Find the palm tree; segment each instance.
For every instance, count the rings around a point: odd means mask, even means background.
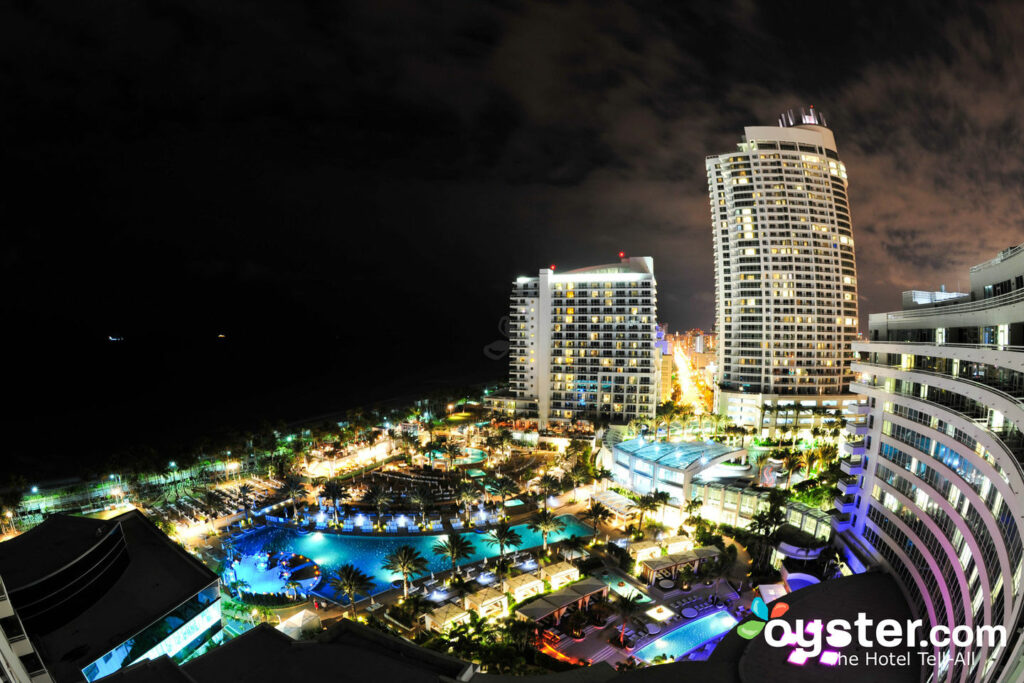
[[[642,606],[638,601],[639,593],[635,593],[630,596],[620,595],[614,606],[617,613],[620,619],[620,645],[624,645],[624,636],[625,628],[630,619],[641,610]]]
[[[462,447],[456,444],[450,438],[444,445],[442,451],[446,457],[448,462],[448,470],[454,470],[455,460],[463,454],[463,450]]]
[[[377,487],[371,487],[364,495],[363,500],[373,506],[377,514],[377,523],[380,524],[381,518],[383,511],[389,507],[393,501],[393,495],[389,492]]]
[[[421,515],[421,524],[425,524],[425,515],[427,507],[435,500],[435,494],[426,486],[418,486],[409,492],[408,497],[409,502],[416,506],[419,510]]]
[[[640,497],[632,506],[634,508],[640,511],[640,519],[638,525],[638,527],[642,529],[643,527],[645,516],[647,512],[652,512],[658,509],[659,505],[657,501],[649,494]]]
[[[504,551],[506,547],[519,547],[523,542],[521,536],[510,525],[505,522],[501,522],[492,529],[484,538],[485,543],[491,546],[497,545],[499,549],[500,562],[504,560]]]
[[[758,450],[754,458],[756,464],[758,468],[757,478],[756,481],[759,486],[761,482],[762,471],[769,459],[769,450]]]
[[[538,486],[544,496],[544,508],[547,509],[548,505],[548,497],[553,492],[561,490],[561,483],[559,479],[554,476],[549,474],[545,474],[539,479]]]
[[[596,539],[598,532],[598,525],[606,522],[610,520],[613,514],[611,510],[600,502],[592,501],[589,507],[581,513],[581,517],[586,520],[591,522],[594,530],[594,535]]]
[[[661,518],[664,519],[664,508],[669,502],[671,498],[670,494],[666,491],[657,490],[649,494],[652,499],[661,509]]]
[[[790,449],[785,452],[782,460],[783,466],[788,470],[786,488],[790,488],[791,484],[791,480],[793,473],[801,467],[802,460],[799,454],[795,451]]]
[[[298,581],[290,580],[283,585],[289,597],[295,600],[297,596],[297,590],[302,587]]]
[[[347,487],[340,480],[332,479],[324,483],[321,488],[321,494],[332,502],[333,510],[334,522],[337,527],[339,521],[338,516],[338,501],[346,496],[348,492]]]
[[[217,517],[216,511],[221,502],[221,500],[217,494],[211,489],[207,489],[203,495],[203,501],[205,505],[212,512],[208,512],[208,522],[212,533],[214,530],[214,523]]]
[[[412,545],[402,545],[385,557],[383,569],[401,574],[403,579],[403,599],[408,598],[408,585],[409,577],[415,574],[423,572],[428,567],[428,562]]]
[[[335,575],[328,578],[328,583],[332,589],[343,594],[349,598],[353,617],[355,613],[355,595],[360,594],[368,594],[374,585],[371,577],[364,573],[352,564],[344,564],[337,571]]]
[[[560,532],[566,528],[566,524],[549,510],[545,509],[538,512],[535,519],[528,524],[528,528],[533,531],[538,531],[542,534],[543,544],[543,549],[546,553],[548,546],[548,534]]]
[[[434,554],[448,557],[451,562],[453,575],[458,573],[457,563],[461,560],[471,557],[475,549],[471,541],[464,534],[455,534],[447,537],[447,540],[440,540],[433,545],[432,550]]]
[[[468,480],[460,483],[457,488],[455,494],[456,498],[464,507],[464,512],[466,517],[465,522],[468,524],[470,520],[470,510],[472,505],[479,499],[480,493],[475,484]]]
[[[520,493],[520,489],[513,479],[509,477],[500,477],[494,482],[493,493],[501,498],[503,511],[507,499],[515,496]]]
[[[280,491],[286,498],[290,498],[292,502],[293,519],[297,518],[297,500],[300,496],[304,497],[306,494],[305,486],[299,477],[292,475],[287,475],[282,482],[282,486]]]

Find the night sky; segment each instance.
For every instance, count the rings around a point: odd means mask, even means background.
[[[713,279],[704,156],[732,149],[746,125],[773,125],[782,110],[811,103],[828,116],[849,174],[863,314],[897,308],[902,289],[966,286],[968,266],[1023,240],[1021,205],[1024,124],[1019,106],[1024,72],[1024,13],[1018,5],[937,3],[671,2],[355,2],[136,0],[23,0],[0,4],[0,152],[4,165],[3,313],[9,348],[4,420],[9,453],[23,456],[106,453],[125,444],[199,432],[268,417],[294,418],[426,388],[504,375],[505,365],[481,350],[498,339],[511,279],[552,263],[564,269],[614,260],[616,252],[655,256],[660,316],[674,330],[713,324]]]

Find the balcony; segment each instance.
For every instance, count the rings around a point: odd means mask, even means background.
[[[870,430],[866,424],[848,422],[845,427],[844,430],[848,437],[856,437],[858,441],[862,437],[868,434]]]
[[[852,525],[852,514],[848,512],[842,512],[838,510],[830,510],[831,518],[831,525],[834,531],[838,532],[842,532],[850,529]]]
[[[853,442],[846,441],[841,444],[841,453],[852,458],[858,458],[864,454],[865,450],[863,441]]]
[[[853,495],[841,495],[835,497],[833,500],[836,510],[842,513],[852,513],[855,509],[855,500]]]
[[[863,473],[863,460],[859,457],[855,459],[844,459],[840,461],[840,470],[845,474],[851,476],[859,475]]]
[[[854,414],[863,415],[868,415],[871,411],[871,407],[866,403],[861,403],[850,407],[850,411]]]
[[[837,486],[841,495],[856,495],[860,490],[859,478],[849,478],[847,479],[838,479]]]

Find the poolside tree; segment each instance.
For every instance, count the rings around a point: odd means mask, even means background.
[[[293,580],[289,580],[283,585],[289,597],[294,600],[297,599],[297,591],[301,588],[301,584],[297,581]]]
[[[251,518],[251,499],[255,489],[249,484],[246,483],[239,486],[237,493],[241,497],[246,514],[247,517]]]
[[[450,435],[449,438],[444,445],[442,451],[448,462],[448,467],[449,471],[454,469],[456,459],[460,457],[463,453],[462,447],[454,442]]]
[[[608,507],[597,501],[592,501],[589,507],[581,513],[581,517],[593,525],[595,540],[597,536],[599,524],[608,522],[612,517],[612,512]]]
[[[359,594],[368,594],[374,585],[371,577],[367,575],[358,568],[351,564],[344,564],[337,570],[336,574],[328,578],[328,585],[334,590],[349,598],[352,616],[355,617],[355,596]]]
[[[280,492],[286,498],[290,498],[292,503],[293,519],[297,517],[297,501],[299,497],[304,497],[307,492],[305,487],[300,477],[289,474],[284,478]]]
[[[332,502],[334,521],[336,526],[339,522],[338,513],[338,502],[347,496],[348,490],[347,486],[339,480],[332,479],[325,482],[321,488],[321,495]]]
[[[510,477],[498,477],[494,482],[492,492],[501,498],[502,504],[502,508],[504,511],[506,500],[519,494],[520,490],[515,481]]]
[[[434,554],[448,557],[451,562],[453,575],[458,575],[458,562],[471,557],[475,549],[471,541],[464,534],[454,534],[449,536],[444,540],[440,540],[433,545],[432,550]]]
[[[373,506],[377,514],[377,523],[380,523],[383,512],[392,504],[394,497],[390,492],[378,487],[370,487],[365,493],[363,497],[364,501]]]
[[[641,610],[642,606],[638,600],[639,592],[634,591],[632,595],[620,595],[614,606],[616,612],[620,619],[620,645],[624,646],[625,628],[631,618]]]
[[[560,532],[566,528],[565,522],[558,518],[550,510],[544,509],[537,513],[535,517],[528,525],[529,530],[542,533],[543,549],[546,553],[548,546],[548,534]]]
[[[548,509],[548,497],[553,493],[562,491],[562,483],[558,478],[550,474],[545,474],[538,480],[538,487],[543,495],[544,497],[544,508]]]
[[[498,545],[499,549],[499,572],[504,559],[504,552],[506,547],[518,547],[522,545],[523,541],[519,533],[506,522],[501,522],[492,529],[484,538],[485,543],[492,546]]]
[[[435,494],[430,488],[424,485],[420,485],[413,488],[408,494],[408,498],[409,502],[417,507],[421,515],[421,524],[425,524],[426,520],[425,517],[427,508],[435,499]]]
[[[471,481],[465,480],[457,486],[455,494],[457,500],[464,506],[465,520],[467,524],[470,522],[470,514],[471,506],[480,498],[480,492],[476,485]]]
[[[409,577],[415,574],[421,573],[428,567],[428,561],[412,545],[402,545],[386,556],[383,568],[389,571],[401,574],[403,579],[403,599],[408,598],[408,587]]]

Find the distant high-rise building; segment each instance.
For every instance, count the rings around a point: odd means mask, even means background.
[[[858,314],[856,270],[845,166],[839,159],[833,134],[814,107],[807,111],[784,113],[778,127],[749,126],[735,151],[706,158],[715,257],[716,327],[718,333],[716,410],[740,425],[754,426],[767,435],[779,428],[810,429],[816,408],[840,408],[855,401],[849,393],[851,342],[857,338]]]
[[[552,268],[541,269],[538,276],[517,278],[510,300],[510,339],[509,392],[488,397],[488,405],[504,414],[535,420],[541,429],[553,424],[569,425],[579,421],[622,423],[655,416],[660,390],[661,351],[656,348],[656,284],[651,257],[629,257],[615,263],[558,273]]]
[[[939,683],[1000,681],[1014,683],[1024,680],[1024,551],[1021,534],[1024,524],[1024,313],[1024,248],[1021,244],[970,270],[971,292],[905,292],[903,310],[869,316],[869,342],[855,342],[853,370],[862,375],[852,388],[868,398],[866,425],[851,428],[852,440],[843,446],[852,459],[841,462],[848,477],[840,482],[833,521],[838,543],[852,566],[865,557],[886,567],[898,581],[918,617],[931,626],[972,629],[979,626],[1004,626],[1008,640],[1005,646],[982,644],[936,648],[937,663],[929,680]]]

